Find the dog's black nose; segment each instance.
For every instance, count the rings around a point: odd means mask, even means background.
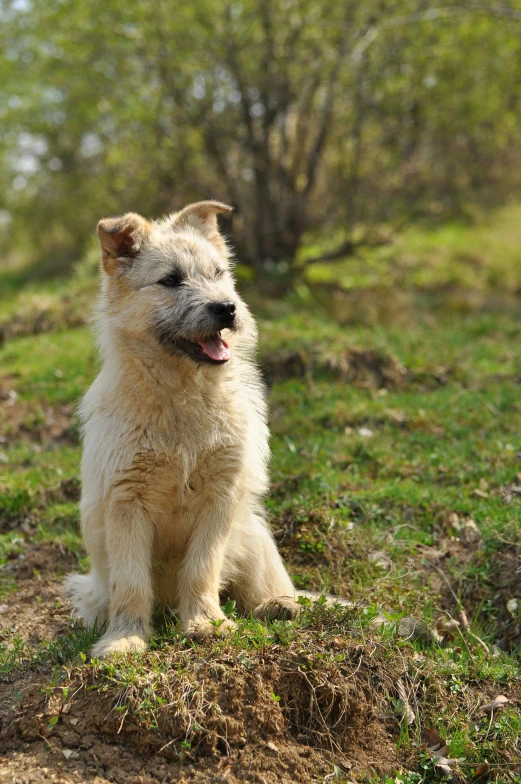
[[[236,305],[231,301],[225,301],[223,302],[212,302],[209,306],[210,311],[217,316],[223,325],[230,326],[234,321],[236,313]]]

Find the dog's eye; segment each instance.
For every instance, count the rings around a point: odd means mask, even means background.
[[[159,281],[158,280],[158,284],[170,288],[179,287],[184,283],[184,279],[180,273],[171,273]]]
[[[217,269],[215,273],[215,278],[220,278],[223,276],[224,272],[224,270],[222,269]]]

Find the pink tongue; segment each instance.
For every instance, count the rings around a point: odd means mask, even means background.
[[[230,360],[231,353],[228,344],[221,339],[220,335],[217,334],[207,339],[202,339],[198,341],[204,352],[211,358],[218,361]]]

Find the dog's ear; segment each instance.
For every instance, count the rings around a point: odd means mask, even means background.
[[[144,241],[150,232],[151,226],[147,220],[138,214],[134,213],[127,213],[122,216],[104,219],[98,223],[97,231],[102,253],[102,261],[104,269],[108,274],[112,274],[116,271],[119,259],[132,260],[138,253]]]
[[[201,232],[205,238],[214,244],[219,251],[227,256],[227,250],[225,241],[219,231],[217,220],[217,215],[220,213],[229,215],[234,209],[228,205],[217,201],[202,201],[189,205],[179,212],[172,215],[171,219],[174,229],[181,229],[187,225]]]

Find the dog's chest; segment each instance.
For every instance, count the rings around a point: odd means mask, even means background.
[[[246,418],[236,409],[225,407],[188,406],[186,411],[177,409],[162,429],[154,433],[149,431],[145,443],[153,448],[143,450],[137,458],[146,464],[140,472],[146,480],[148,502],[154,509],[154,517],[161,520],[162,527],[179,529],[189,526],[198,506],[202,504],[208,506],[216,493],[227,494],[229,486],[237,482],[237,476],[241,470],[245,442]]]
[[[240,491],[240,470],[241,456],[238,449],[228,446],[198,455],[195,461],[177,456],[162,460],[150,478],[143,500],[153,521],[155,534],[154,557],[156,568],[160,570],[183,558],[195,527],[214,523],[212,509],[224,499],[230,498]]]

